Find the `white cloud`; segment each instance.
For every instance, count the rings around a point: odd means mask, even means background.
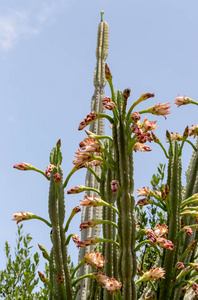
[[[14,10],[8,9],[2,13],[0,13],[0,50],[7,51],[11,49],[18,43],[20,39],[27,39],[31,37],[40,33],[44,27],[49,25],[56,21],[57,16],[62,13],[65,6],[65,1],[57,1],[53,1],[40,4],[40,0],[36,6],[37,7],[31,8],[18,10]]]

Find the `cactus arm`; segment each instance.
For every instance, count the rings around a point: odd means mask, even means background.
[[[169,294],[171,285],[171,276],[175,261],[176,258],[177,260],[179,242],[176,241],[177,236],[180,229],[180,218],[179,218],[181,198],[181,158],[182,157],[178,156],[179,152],[179,144],[176,140],[173,145],[173,157],[170,158],[168,170],[169,174],[168,175],[168,180],[170,191],[170,198],[171,214],[169,217],[169,231],[168,238],[175,246],[174,251],[166,250],[165,254],[164,265],[163,265],[165,272],[165,278],[162,282],[159,300],[171,299]]]

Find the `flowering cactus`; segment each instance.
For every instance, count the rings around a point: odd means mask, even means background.
[[[194,125],[190,128],[186,127],[183,134],[166,132],[166,137],[169,147],[168,152],[154,132],[158,128],[155,121],[149,121],[146,116],[141,122],[141,115],[146,113],[165,117],[170,114],[170,103],[159,103],[141,111],[137,110],[138,104],[154,97],[154,93],[144,93],[127,109],[128,99],[130,95],[130,89],[120,90],[114,90],[113,79],[110,69],[105,62],[108,52],[108,24],[103,21],[103,11],[98,30],[98,34],[96,55],[97,61],[94,78],[95,91],[91,105],[91,111],[80,123],[78,129],[81,130],[89,126],[89,130],[85,130],[87,136],[79,145],[80,149],[76,152],[73,162],[74,166],[68,176],[63,180],[61,144],[60,139],[50,153],[50,162],[45,172],[38,169],[27,163],[17,164],[13,167],[22,170],[32,170],[40,173],[50,182],[49,195],[49,216],[50,222],[32,213],[22,212],[14,214],[13,220],[19,222],[31,219],[38,219],[44,222],[51,228],[52,249],[49,255],[44,246],[38,245],[44,257],[49,262],[50,279],[39,273],[41,280],[49,286],[49,300],[83,300],[87,299],[114,300],[157,299],[161,300],[180,299],[185,291],[187,294],[189,289],[197,294],[198,288],[195,277],[198,269],[195,252],[196,246],[195,231],[198,231],[198,152],[198,138],[195,146],[187,137],[198,137],[198,125]],[[135,204],[134,189],[134,162],[133,153],[139,151],[152,151],[152,144],[148,147],[147,143],[158,143],[168,160],[167,181],[154,189],[144,187],[137,190],[138,197],[144,197]],[[76,214],[81,211],[81,207],[74,207],[65,225],[65,206],[64,191],[71,176],[81,168],[87,168],[85,185],[78,185],[66,191],[69,198],[71,194],[87,192],[80,202],[82,207],[81,238],[76,234],[67,235],[68,228]],[[182,158],[182,151],[185,141],[193,146],[193,152],[187,173],[187,183],[183,189],[181,182]],[[158,208],[162,216],[160,221],[153,217],[153,226],[148,229],[142,209],[137,208],[149,205]],[[72,240],[79,249],[79,264],[72,272],[68,265],[67,246]],[[197,102],[186,96],[175,98],[175,105],[180,106],[190,104],[198,105]],[[108,120],[112,129],[112,136],[105,136],[104,131],[104,117]],[[151,260],[149,269],[144,264],[146,257],[152,251],[155,259]],[[111,96],[104,96],[104,88],[107,81],[111,91]],[[138,261],[137,256],[144,246],[145,250]],[[109,110],[111,115],[105,114],[105,109]],[[99,232],[102,225],[102,238]]]

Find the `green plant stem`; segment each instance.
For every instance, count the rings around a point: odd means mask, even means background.
[[[85,278],[92,278],[93,274],[94,273],[89,273],[91,274],[87,274],[80,277],[75,280],[72,284],[73,287],[81,280]]]
[[[93,156],[94,160],[100,161],[104,163],[106,165],[114,172],[117,170],[109,163],[105,160],[98,156],[95,155]]]
[[[117,247],[120,247],[119,243],[116,242],[112,240],[102,238],[98,238],[97,241],[98,242],[106,242],[115,244]]]
[[[50,227],[52,227],[52,225],[45,219],[36,215],[34,215],[34,219],[37,219],[45,223],[46,224]]]
[[[94,170],[90,167],[89,168],[88,164],[86,164],[87,171],[88,169],[94,176],[99,183],[101,182],[101,180]],[[97,193],[98,193],[98,192],[97,191]]]
[[[71,238],[72,238],[73,234],[70,234],[67,238],[65,244],[66,247],[69,243]]]
[[[108,119],[111,124],[115,123],[114,122],[114,119],[109,115],[102,113],[98,113],[97,118],[97,119],[104,118]]]
[[[68,175],[63,185],[63,189],[66,187],[71,176],[78,170],[76,166],[74,166],[70,173]]]
[[[104,206],[106,206],[112,209],[119,215],[119,213],[118,209],[115,209],[117,208],[111,205],[105,201],[103,199],[102,204]]]
[[[47,177],[44,171],[41,170],[34,167],[31,167],[31,170],[35,171],[42,174],[47,180],[49,180],[51,179]]]
[[[83,259],[74,270],[71,275],[71,278],[72,280],[76,272],[81,266],[85,264],[85,262]]]

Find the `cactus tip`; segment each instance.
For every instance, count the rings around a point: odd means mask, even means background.
[[[101,22],[103,22],[103,17],[104,11],[102,9],[101,14]]]

